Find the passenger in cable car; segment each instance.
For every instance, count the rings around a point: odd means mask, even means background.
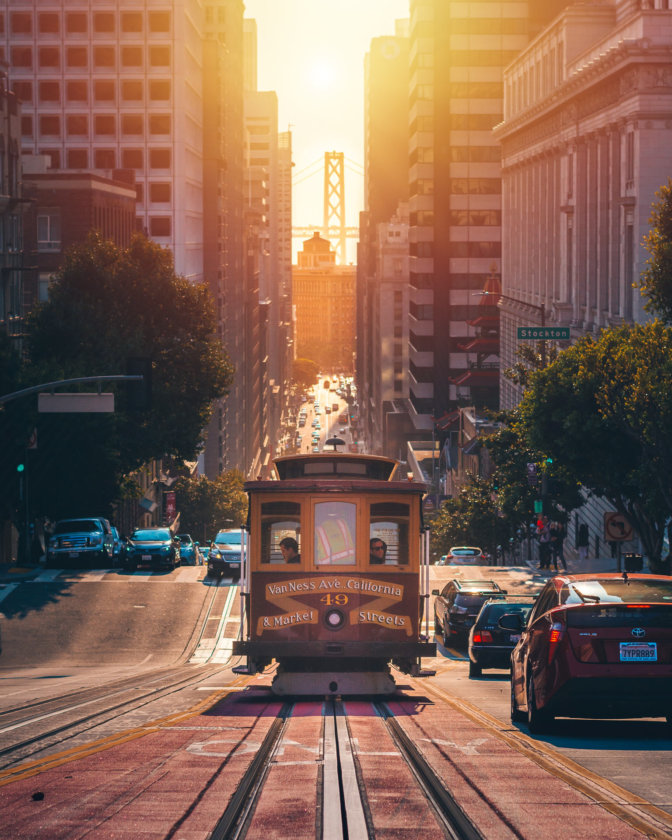
[[[291,537],[284,537],[279,543],[279,547],[285,563],[299,563],[300,561],[299,547],[297,541]]]

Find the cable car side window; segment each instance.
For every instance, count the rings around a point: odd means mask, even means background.
[[[296,542],[299,556],[301,548],[301,503],[286,501],[273,501],[261,503],[261,564],[286,564],[280,543],[288,539]],[[300,562],[299,558],[290,562]]]
[[[382,543],[384,547],[383,551],[371,551],[370,560],[371,565],[383,564],[388,565],[407,565],[409,561],[409,534],[410,508],[408,504],[395,502],[371,503],[370,510],[369,531],[370,545],[378,547]]]
[[[327,502],[317,502],[314,507],[315,529],[314,557],[316,565],[356,565],[356,527],[357,505],[353,503],[329,501]]]

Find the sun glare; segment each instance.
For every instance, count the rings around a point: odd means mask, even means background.
[[[324,60],[315,60],[309,68],[309,78],[311,86],[316,89],[324,91],[330,89],[333,85],[336,78],[335,67]]]

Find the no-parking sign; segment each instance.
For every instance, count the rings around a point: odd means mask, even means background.
[[[634,534],[632,526],[628,519],[623,514],[616,512],[606,512],[604,515],[604,537],[606,542],[622,542],[631,540]]]

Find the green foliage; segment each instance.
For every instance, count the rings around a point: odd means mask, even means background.
[[[219,475],[216,479],[211,480],[204,476],[181,478],[175,484],[177,505],[180,512],[180,529],[191,534],[193,539],[205,544],[213,539],[218,530],[238,527],[246,521],[247,513],[247,497],[243,489],[244,477],[239,471],[233,470]]]
[[[668,323],[672,322],[672,179],[668,178],[667,184],[662,186],[656,195],[659,200],[652,205],[652,211],[649,221],[652,226],[648,234],[644,237],[643,244],[650,256],[647,262],[647,267],[642,274],[638,285],[643,295],[648,299],[645,308],[650,312],[656,313]]]
[[[303,358],[296,358],[293,363],[292,374],[293,379],[300,388],[305,389],[309,387],[315,383],[320,372],[317,363],[309,359]]]
[[[120,493],[123,477],[151,459],[170,456],[178,460],[193,460],[202,445],[202,433],[211,415],[212,402],[225,394],[232,377],[232,367],[215,332],[214,310],[206,285],[194,285],[174,273],[171,253],[138,234],[124,250],[92,233],[87,242],[69,251],[50,289],[50,300],[36,309],[29,321],[28,350],[29,362],[24,371],[25,385],[84,376],[124,374],[129,357],[146,357],[152,359],[152,409],[143,413],[126,411],[126,391],[122,385],[105,386],[116,393],[114,415],[39,415],[37,450],[31,495],[35,513],[56,516],[105,512]]]
[[[597,340],[585,336],[563,352],[552,365],[534,374],[519,408],[525,435],[530,445],[561,463],[568,474],[594,494],[608,499],[616,510],[627,515],[642,540],[653,568],[662,568],[660,560],[666,523],[672,511],[672,331],[659,322],[604,331]]]
[[[446,500],[431,520],[431,554],[436,557],[446,553],[451,546],[460,545],[477,545],[495,557],[497,545],[504,543],[508,539],[509,530],[499,511],[493,496],[491,483],[483,478],[473,476],[461,489],[457,497]]]

